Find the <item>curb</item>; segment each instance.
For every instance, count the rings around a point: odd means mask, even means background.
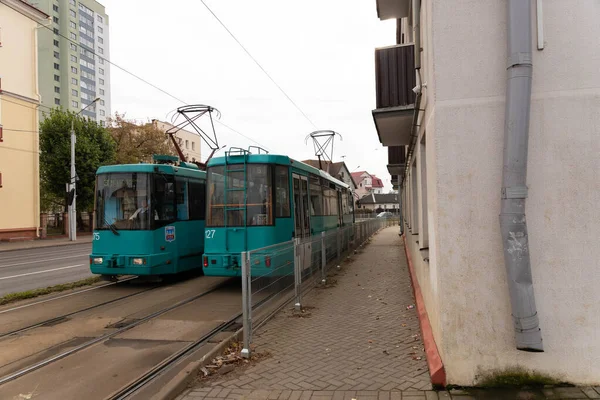
[[[444,366],[438,351],[437,347],[425,306],[421,290],[415,272],[406,241],[406,236],[402,235],[404,243],[404,247],[409,269],[412,285],[416,305],[422,334],[431,381],[434,386],[446,387],[446,374]]]
[[[243,333],[243,328],[240,329],[219,343],[199,360],[190,362],[184,367],[182,367],[180,372],[163,386],[161,390],[156,393],[152,398],[154,400],[173,400],[183,392],[191,381],[195,378],[203,366],[209,363],[227,347],[231,342],[241,340]]]
[[[0,253],[16,251],[23,250],[27,250],[43,248],[54,247],[58,247],[74,245],[83,244],[91,244],[92,240],[84,240],[73,242],[66,242],[52,243],[53,240],[62,240],[60,239],[38,239],[25,242],[18,242],[20,243],[32,243],[32,246],[24,246],[13,248],[3,249],[3,243],[7,245],[12,243],[7,242],[0,242]],[[40,243],[39,245],[36,243]]]

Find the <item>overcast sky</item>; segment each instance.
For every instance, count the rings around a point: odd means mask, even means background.
[[[338,131],[343,137],[342,141],[336,138],[334,161],[344,160],[349,170],[367,170],[383,179],[386,191],[391,189],[390,176],[386,169],[387,152],[378,140],[371,113],[375,102],[374,51],[376,47],[393,45],[395,40],[395,21],[378,21],[375,0],[305,0],[301,2],[285,0],[206,0],[206,3],[318,128]],[[295,159],[315,158],[312,143],[305,144],[305,136],[316,129],[286,98],[209,12],[199,0],[145,1],[99,0],[105,5],[110,21],[110,60],[190,104],[208,104],[220,110],[222,122],[256,141],[273,153],[285,154]],[[168,114],[182,104],[112,66],[111,70],[112,112],[126,113],[128,118],[169,120]],[[217,134],[220,145],[246,147],[254,143],[217,123]],[[209,154],[203,146],[203,158]]]

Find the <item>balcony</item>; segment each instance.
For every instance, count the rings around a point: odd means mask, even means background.
[[[408,17],[409,13],[410,0],[376,0],[377,13],[379,20],[396,19],[406,17]]]
[[[414,111],[415,94],[412,90],[416,85],[414,62],[414,44],[399,45],[376,49],[375,54],[376,82],[376,109],[372,113],[380,142],[385,146],[400,146],[409,144],[412,120]]]
[[[406,161],[405,146],[389,146],[388,149],[388,166],[387,164],[388,171],[392,176],[403,175],[406,165]]]

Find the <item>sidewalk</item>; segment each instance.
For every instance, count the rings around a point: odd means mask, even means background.
[[[336,277],[337,283],[327,289],[314,289],[302,300],[306,311],[302,318],[295,316],[289,308],[279,313],[254,335],[255,352],[270,355],[248,367],[231,372],[219,380],[209,380],[185,392],[178,398],[188,400],[220,398],[231,399],[249,398],[260,399],[401,399],[401,390],[405,398],[418,399],[438,399],[438,394],[432,388],[420,334],[419,323],[411,287],[409,273],[398,229],[395,225],[380,232],[351,263],[346,263]]]
[[[67,238],[62,237],[56,238],[39,239],[26,241],[12,242],[0,242],[0,252],[14,250],[18,250],[38,248],[62,246],[67,245],[84,244],[91,243],[93,238],[92,234],[81,234],[79,233],[76,241],[72,242]]]

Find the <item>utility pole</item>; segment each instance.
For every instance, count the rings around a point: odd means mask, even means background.
[[[85,107],[75,114],[71,122],[71,129],[70,133],[71,137],[71,161],[69,187],[69,200],[70,198],[70,192],[73,191],[72,201],[70,203],[68,207],[69,223],[69,241],[76,241],[76,229],[77,225],[76,216],[76,181],[75,154],[75,148],[76,138],[74,128],[74,121],[77,116],[86,109],[101,99],[98,97]]]

